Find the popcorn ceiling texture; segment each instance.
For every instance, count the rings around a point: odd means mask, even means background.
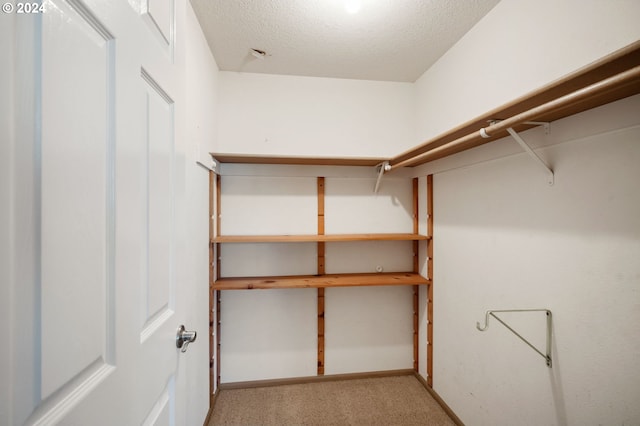
[[[228,71],[388,81],[414,82],[418,78],[496,4],[499,0],[360,0],[360,11],[354,15],[345,11],[345,0],[277,0],[261,1],[239,0],[191,0],[192,4],[220,70]],[[268,54],[263,60],[251,55],[251,48],[263,50]]]

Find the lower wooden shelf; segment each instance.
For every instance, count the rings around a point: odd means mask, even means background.
[[[406,233],[378,233],[376,234],[348,234],[308,235],[220,235],[213,238],[211,243],[280,243],[291,242],[295,243],[300,242],[336,242],[359,241],[411,241],[428,240],[431,238],[425,235]]]
[[[316,288],[339,287],[372,286],[417,285],[428,284],[432,282],[416,273],[403,272],[395,273],[371,273],[337,274],[294,276],[281,276],[234,278],[222,278],[212,283],[212,289],[217,290],[275,289],[290,288]]]

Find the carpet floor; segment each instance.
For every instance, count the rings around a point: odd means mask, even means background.
[[[218,395],[209,425],[327,425],[411,425],[434,426],[455,424],[418,380],[412,375],[401,376],[333,381],[256,388],[221,390]]]

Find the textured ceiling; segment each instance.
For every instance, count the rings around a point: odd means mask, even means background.
[[[192,4],[220,70],[260,73],[375,80],[413,82],[452,46],[500,0],[191,0]],[[251,55],[251,48],[267,52],[263,59]],[[348,5],[359,9],[358,13],[347,13]]]

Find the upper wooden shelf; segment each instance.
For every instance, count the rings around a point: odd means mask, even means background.
[[[219,153],[210,153],[214,160],[222,163],[259,164],[296,165],[343,166],[375,166],[388,160],[388,158],[356,157],[307,157],[285,156],[270,156],[241,154]]]
[[[217,290],[275,289],[294,288],[317,288],[340,287],[369,286],[421,285],[431,283],[431,281],[415,273],[400,272],[396,273],[369,273],[347,274],[335,274],[300,276],[258,277],[234,278],[223,278],[212,283],[212,289]]]
[[[360,241],[410,241],[427,240],[431,238],[427,236],[419,234],[399,233],[378,233],[374,234],[343,234],[321,235],[225,235],[214,237],[212,243],[262,243],[307,242],[337,242]]]

